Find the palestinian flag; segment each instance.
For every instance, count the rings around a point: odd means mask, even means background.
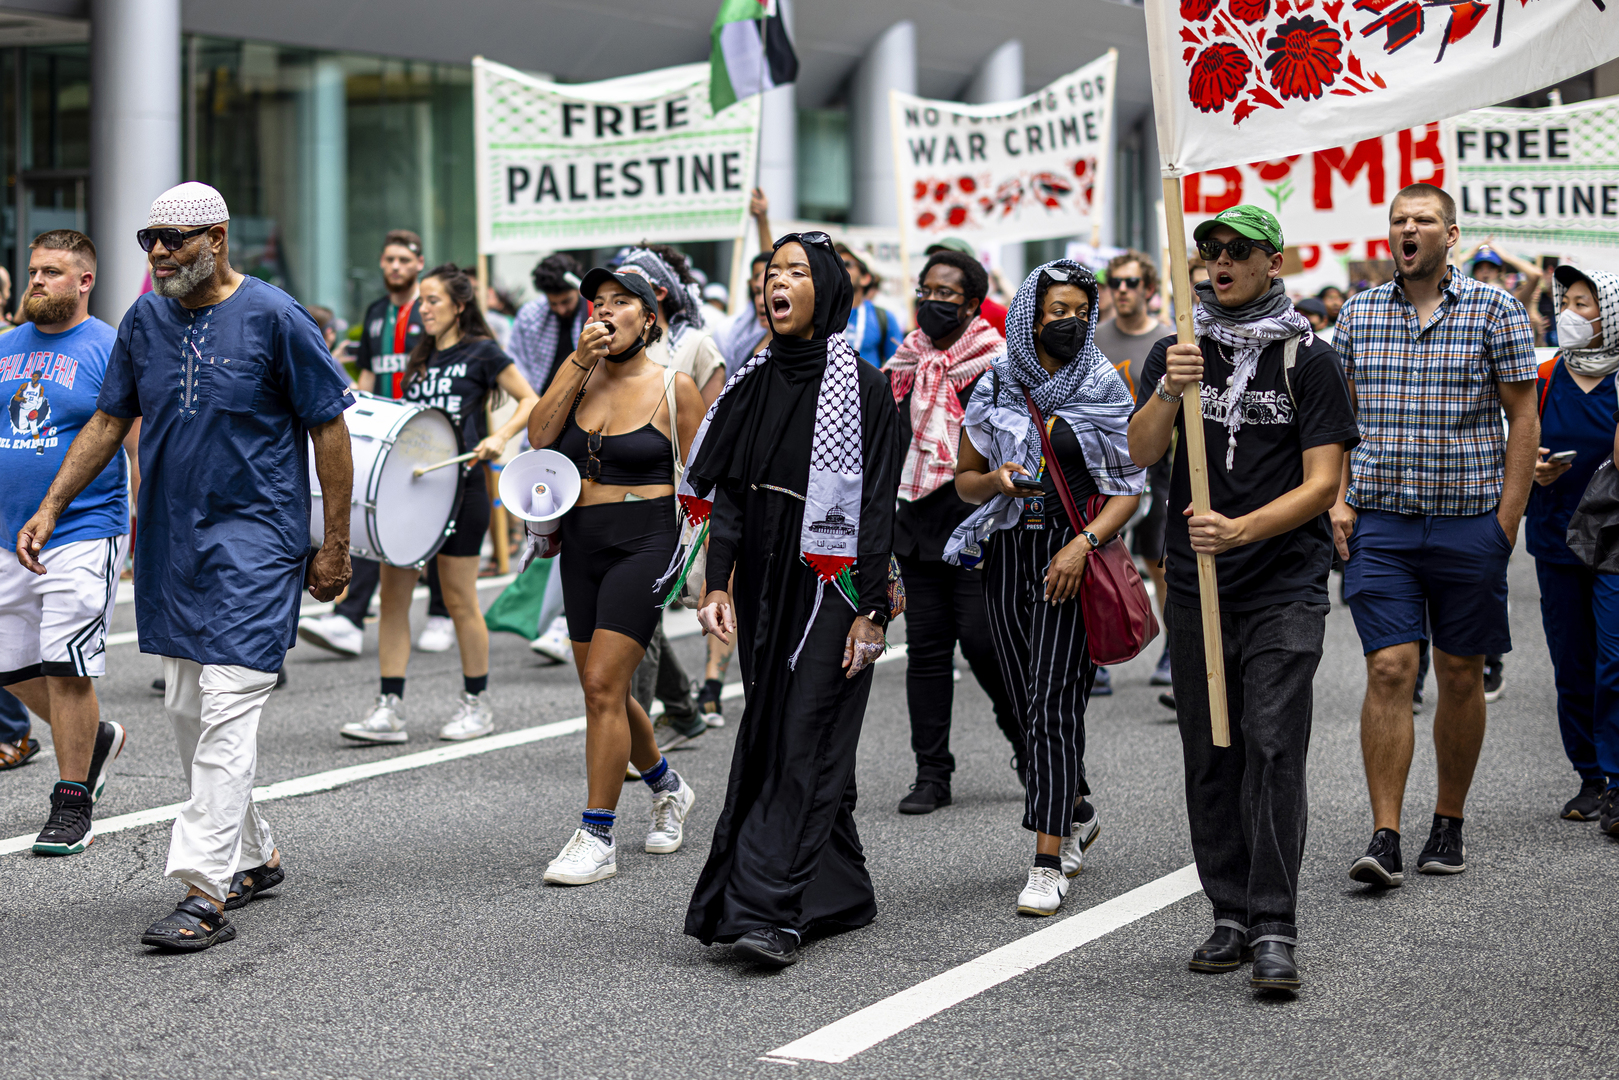
[[[798,68],[797,59],[775,0],[722,0],[711,31],[711,108],[716,114],[743,98],[795,81]]]

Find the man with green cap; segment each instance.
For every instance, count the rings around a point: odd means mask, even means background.
[[[1006,333],[1007,306],[987,295],[981,302],[979,312],[1004,338]],[[963,238],[946,236],[929,245],[924,254],[929,257],[941,251],[955,251],[976,259],[978,255],[974,245]],[[991,278],[991,293],[1001,288],[999,270],[992,270],[990,274]]]
[[[1193,234],[1211,277],[1195,286],[1193,319],[1197,345],[1166,337],[1154,346],[1142,367],[1129,435],[1131,458],[1143,466],[1159,459],[1185,421],[1180,398],[1189,385],[1200,384],[1211,508],[1206,515],[1192,512],[1186,438],[1179,439],[1173,464],[1166,543],[1167,620],[1184,760],[1191,838],[1201,881],[1214,910],[1214,933],[1191,954],[1190,970],[1208,973],[1233,971],[1252,955],[1252,987],[1263,992],[1296,992],[1296,901],[1306,828],[1305,770],[1313,707],[1312,683],[1322,652],[1333,541],[1327,511],[1335,501],[1345,453],[1359,438],[1340,358],[1294,309],[1280,279],[1283,239],[1277,219],[1260,208],[1242,204],[1200,224]],[[1231,746],[1212,746],[1197,567],[1199,553],[1216,556]]]

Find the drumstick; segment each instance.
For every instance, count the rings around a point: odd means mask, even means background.
[[[429,465],[416,467],[413,471],[413,478],[419,478],[429,472],[470,460],[477,456],[477,450],[465,454]]]

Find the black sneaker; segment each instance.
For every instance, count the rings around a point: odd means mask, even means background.
[[[35,854],[51,856],[69,855],[83,852],[94,840],[92,818],[93,800],[84,785],[60,780],[51,794],[51,813],[45,826],[31,848]]]
[[[1158,699],[1159,704],[1175,712],[1177,708],[1175,698],[1173,694],[1168,692],[1159,694]]]
[[[1462,820],[1435,814],[1429,838],[1417,861],[1418,872],[1432,874],[1457,874],[1465,871],[1465,846],[1461,836]]]
[[[898,803],[898,812],[905,814],[928,814],[941,807],[950,805],[952,801],[950,789],[948,785],[932,781],[920,780],[912,786],[909,794]]]
[[[1597,815],[1600,830],[1609,835],[1619,836],[1619,787],[1613,787],[1606,790],[1603,794],[1597,810]]]
[[[89,767],[87,784],[92,802],[98,801],[104,791],[113,764],[127,743],[127,732],[121,725],[114,722],[101,721]]]
[[[1484,698],[1487,703],[1492,703],[1498,700],[1502,693],[1504,677],[1504,663],[1501,656],[1487,656],[1485,662],[1483,673]]]
[[[1587,778],[1582,780],[1582,784],[1578,794],[1566,803],[1560,816],[1566,820],[1586,822],[1598,819],[1605,792],[1607,788],[1606,780],[1602,778]]]
[[[1403,883],[1403,864],[1400,847],[1400,834],[1393,829],[1377,829],[1369,844],[1366,853],[1351,866],[1349,875],[1353,880],[1366,884],[1385,887],[1396,887]]]

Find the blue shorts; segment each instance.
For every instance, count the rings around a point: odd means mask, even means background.
[[[1350,557],[1345,565],[1344,598],[1349,605],[1366,655],[1392,645],[1431,638],[1434,647],[1453,656],[1500,654],[1511,650],[1507,597],[1507,564],[1512,548],[1494,512],[1470,516],[1424,516],[1362,511],[1348,542]]]

